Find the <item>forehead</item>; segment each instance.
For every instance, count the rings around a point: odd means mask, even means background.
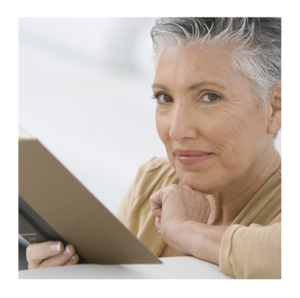
[[[223,85],[229,88],[234,82],[236,83],[246,79],[233,69],[231,61],[228,55],[224,50],[216,48],[212,46],[202,45],[188,45],[186,46],[168,46],[163,50],[158,63],[156,72],[155,83],[174,84],[178,86],[189,84],[198,83],[202,81],[212,81]]]

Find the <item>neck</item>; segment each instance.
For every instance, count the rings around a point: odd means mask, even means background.
[[[206,194],[205,197],[210,201],[211,207],[211,214],[208,223],[212,225],[230,225],[231,223],[237,216],[256,193],[271,176],[280,168],[281,160],[279,153],[274,149],[271,153],[268,154],[269,158],[263,158],[257,162],[255,166],[245,173],[245,175],[224,189],[214,194]]]

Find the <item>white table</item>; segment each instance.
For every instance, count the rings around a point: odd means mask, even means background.
[[[220,270],[218,266],[202,261],[192,257],[171,257],[167,258],[159,258],[164,264],[142,265],[104,265],[84,264],[51,268],[30,270],[23,270],[19,271],[19,279],[229,279],[233,277],[224,275]]]

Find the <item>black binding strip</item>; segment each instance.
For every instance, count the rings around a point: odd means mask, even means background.
[[[19,213],[36,229],[49,241],[52,240],[57,241],[61,241],[65,247],[68,244],[63,237],[61,237],[43,218],[28,204],[19,195]],[[79,257],[79,263],[81,264],[88,263],[84,258],[77,253]]]

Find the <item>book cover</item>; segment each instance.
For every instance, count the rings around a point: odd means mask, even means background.
[[[81,182],[58,161],[37,139],[29,138],[19,138],[19,233],[28,243],[36,243],[51,240],[60,240],[65,244],[73,244],[80,258],[80,263],[107,264],[153,264],[162,262],[149,250],[96,198],[83,186]]]

